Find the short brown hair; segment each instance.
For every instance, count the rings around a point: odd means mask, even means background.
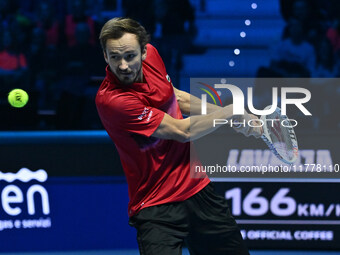
[[[111,19],[105,23],[101,30],[99,38],[102,48],[105,52],[106,48],[106,43],[108,39],[118,39],[122,37],[125,33],[129,33],[137,35],[137,39],[141,47],[142,51],[146,45],[150,40],[150,36],[147,32],[143,26],[136,21],[130,18],[126,18],[118,17],[120,18],[115,18]]]

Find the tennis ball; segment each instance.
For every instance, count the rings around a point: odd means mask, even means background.
[[[25,90],[19,89],[13,89],[8,95],[8,101],[11,106],[18,108],[24,107],[27,103],[29,99],[29,97]]]

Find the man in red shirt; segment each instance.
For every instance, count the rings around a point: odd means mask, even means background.
[[[173,87],[162,60],[156,49],[149,43],[149,37],[144,28],[135,20],[124,18],[115,18],[107,22],[101,30],[100,39],[107,65],[106,76],[99,89],[96,98],[98,113],[107,132],[116,145],[127,180],[130,199],[128,209],[130,219],[129,224],[137,228],[137,238],[141,254],[180,254],[183,242],[187,241],[191,254],[248,254],[235,221],[230,213],[225,199],[215,194],[208,178],[191,178],[190,173],[190,140],[194,140],[216,130],[211,124],[213,119],[225,119],[232,118],[232,104],[223,108],[212,105],[208,105],[209,114],[202,116],[192,116],[184,119],[181,114],[200,113],[200,99],[192,97],[187,93]],[[238,131],[248,135],[259,136],[261,132],[258,128],[242,127]],[[254,117],[247,114],[242,118],[249,119]]]

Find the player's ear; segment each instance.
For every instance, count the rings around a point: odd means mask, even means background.
[[[147,48],[145,45],[142,51],[142,60],[144,61],[146,59],[147,55]]]
[[[106,52],[105,53],[105,49],[103,52],[104,58],[106,63],[109,64]]]

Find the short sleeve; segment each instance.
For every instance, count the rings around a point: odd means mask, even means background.
[[[123,93],[111,96],[108,101],[99,108],[99,113],[102,120],[106,128],[108,127],[112,130],[124,131],[145,136],[150,137],[158,127],[163,119],[165,113],[157,108],[151,107],[145,104],[135,95],[131,93]]]

